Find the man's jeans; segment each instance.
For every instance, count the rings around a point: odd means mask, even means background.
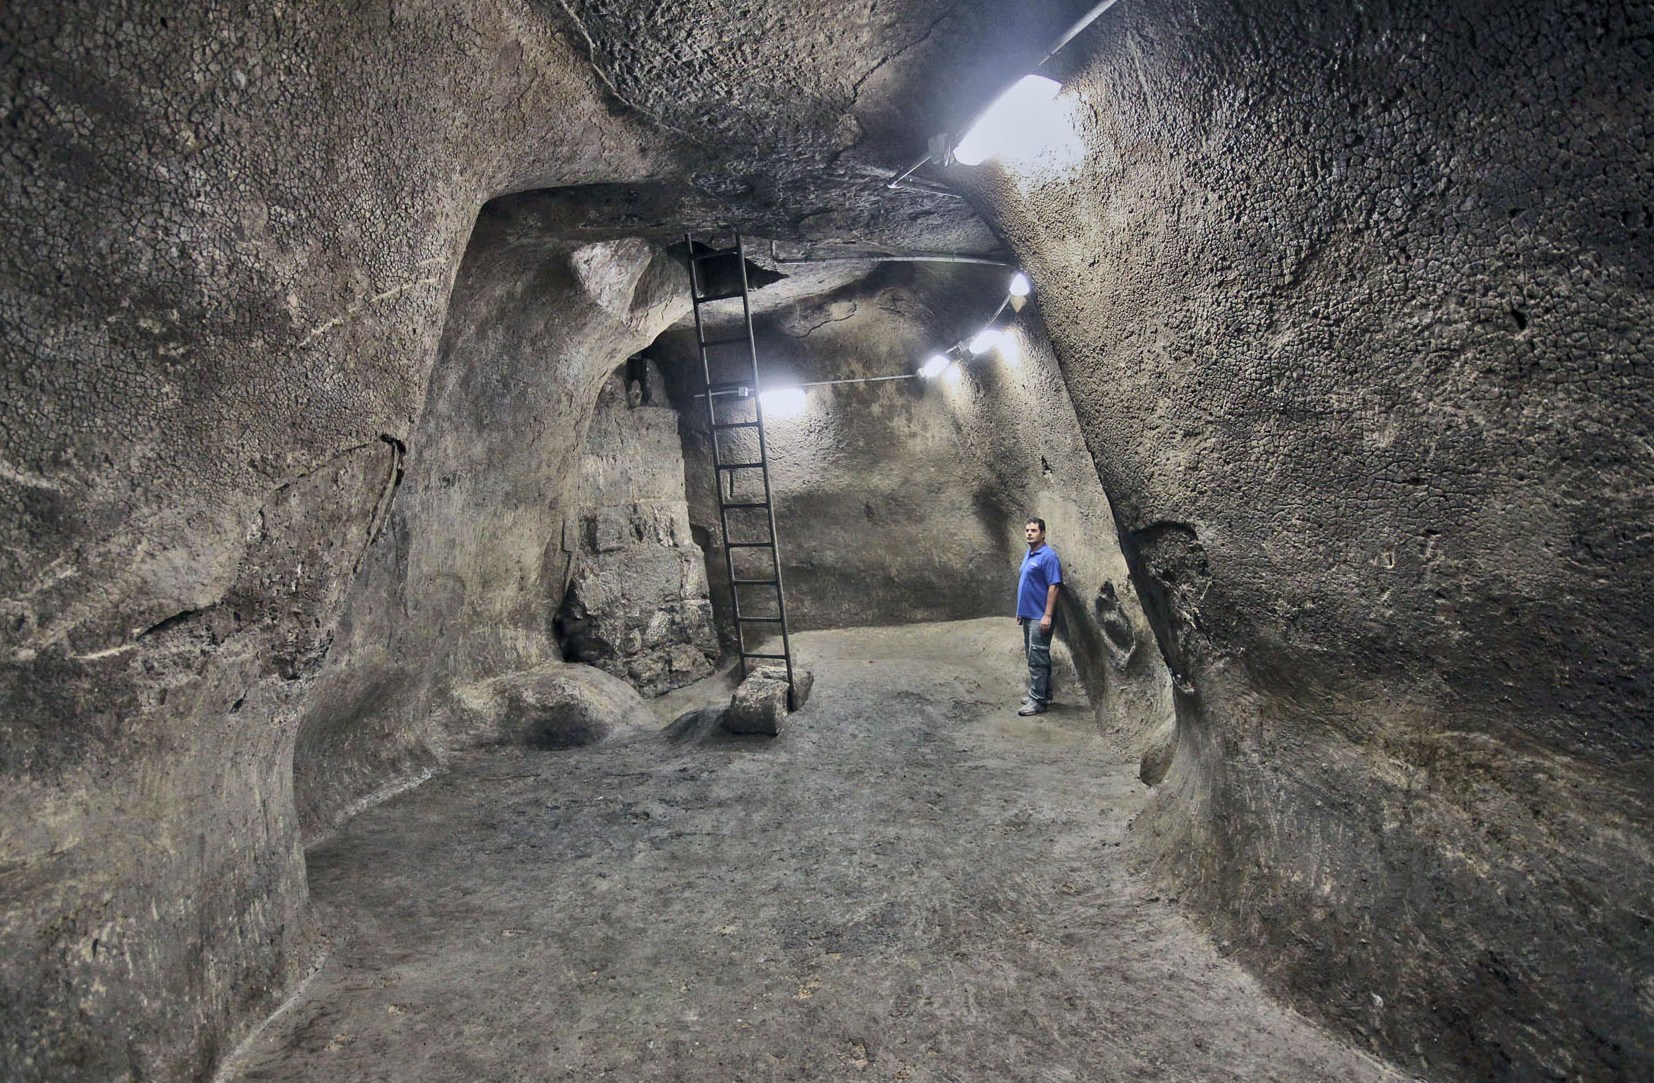
[[[1040,632],[1040,620],[1019,618],[1024,628],[1025,648],[1029,674],[1028,696],[1031,701],[1043,705],[1051,702],[1051,635]]]

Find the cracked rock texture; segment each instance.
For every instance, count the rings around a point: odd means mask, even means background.
[[[804,706],[814,684],[810,671],[795,666],[791,685],[784,665],[765,665],[754,668],[736,689],[721,717],[722,728],[733,734],[775,736],[779,734],[789,713]]]
[[[660,373],[642,357],[612,376],[603,386],[580,462],[580,507],[571,521],[578,522],[570,583],[557,617],[565,655],[626,680],[645,695],[658,695],[710,675],[720,650],[708,588],[705,555],[692,535],[686,498],[678,412],[669,405]]]
[[[1063,59],[1064,97],[1084,152],[1074,161],[1006,161],[969,174],[979,200],[1031,271],[1089,445],[1121,525],[1122,543],[1177,686],[1178,747],[1138,843],[1270,987],[1421,1073],[1474,1079],[1642,1079],[1654,1073],[1653,774],[1650,671],[1654,669],[1654,477],[1649,216],[1654,23],[1647,5],[1378,3],[1358,6],[1123,3]]]

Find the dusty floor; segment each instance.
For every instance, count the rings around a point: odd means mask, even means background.
[[[311,891],[332,944],[330,960],[288,1008],[241,1052],[226,1077],[242,1081],[455,1080],[1386,1080],[1399,1078],[1275,1005],[1125,865],[1121,847],[1128,823],[1147,797],[1131,765],[1111,761],[1070,681],[1062,708],[1037,719],[1018,719],[1017,629],[997,621],[800,635],[796,649],[818,678],[813,698],[779,739],[731,739],[696,726],[570,751],[499,750],[467,757],[450,773],[367,813],[309,855]],[[714,693],[707,688],[677,692],[660,705],[668,716]]]

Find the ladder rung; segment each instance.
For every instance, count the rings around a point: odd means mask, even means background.
[[[722,423],[715,423],[711,428],[718,429],[753,428],[759,427],[759,422],[755,421],[742,421],[744,422]]]
[[[750,343],[750,338],[745,335],[700,341],[700,345],[703,350],[708,348],[729,345]]]
[[[718,469],[723,470],[727,470],[757,468],[763,468],[766,464],[763,462],[748,462],[744,463],[719,464]]]
[[[767,508],[771,505],[766,501],[761,501],[757,502],[746,502],[724,503],[719,506],[724,510],[737,509],[746,509]]]
[[[779,581],[770,579],[731,579],[732,585],[762,585],[779,586]]]
[[[772,540],[762,542],[730,542],[726,544],[726,548],[775,548],[775,544]]]
[[[737,618],[740,622],[782,623],[783,618],[776,616],[742,616]]]
[[[750,395],[751,381],[720,381],[708,384],[708,391],[715,393],[734,391],[747,391]]]
[[[743,296],[743,291],[737,289],[732,291],[723,293],[704,295],[695,295],[693,298],[696,304],[703,304],[722,300],[735,298]]]
[[[735,248],[728,249],[717,249],[691,256],[695,263],[702,263],[721,258],[727,258],[739,255],[739,249]]]
[[[784,654],[744,652],[740,654],[744,658],[783,660],[784,661],[788,659],[788,655]]]

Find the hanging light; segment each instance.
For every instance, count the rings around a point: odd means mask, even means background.
[[[942,374],[952,363],[952,359],[944,354],[939,353],[930,357],[919,369],[919,375],[928,379],[933,379]]]
[[[894,190],[924,164],[933,162],[945,166],[954,162],[973,167],[992,157],[1008,154],[1013,157],[1044,156],[1048,164],[1063,169],[1076,163],[1085,151],[1075,131],[1074,116],[1055,104],[1062,88],[1059,82],[1033,74],[1024,76],[990,105],[950,151],[946,133],[932,137],[926,154],[885,185]],[[1119,0],[1100,0],[1053,44],[1033,67],[1041,68]]]
[[[976,166],[991,157],[1013,155],[1031,148],[1036,150],[1052,141],[1051,125],[1063,123],[1063,118],[1051,106],[1061,90],[1061,84],[1047,77],[1029,74],[1025,76],[1000,95],[976,121],[954,149],[954,159],[967,166]]]
[[[973,356],[979,356],[999,346],[1003,337],[1003,332],[992,326],[985,328],[970,340],[968,348]]]
[[[1001,332],[996,345],[999,355],[1006,365],[1013,368],[1020,366],[1023,358],[1023,350],[1021,337],[1013,329]]]
[[[762,391],[759,396],[759,402],[766,419],[780,420],[797,416],[803,413],[807,406],[806,393],[802,387],[781,387]]]

